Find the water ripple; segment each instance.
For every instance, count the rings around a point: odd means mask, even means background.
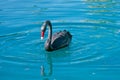
[[[119,29],[117,28],[113,28],[113,26],[112,25],[108,25],[92,23],[87,23],[71,22],[73,23],[67,22],[61,22],[61,23],[53,21],[53,31],[56,32],[60,30],[60,29],[62,30],[66,29],[70,31],[73,36],[72,42],[71,43],[69,47],[53,52],[49,54],[48,52],[44,51],[44,44],[45,40],[43,41],[40,40],[40,28],[36,27],[35,28],[31,28],[26,31],[19,32],[15,33],[11,33],[3,35],[0,36],[0,39],[3,40],[0,44],[2,47],[0,48],[2,53],[1,58],[3,61],[8,62],[8,61],[11,62],[23,64],[30,63],[28,64],[39,63],[43,63],[45,60],[45,56],[49,56],[47,58],[48,63],[51,58],[53,64],[57,65],[61,64],[62,65],[71,64],[75,64],[89,62],[98,60],[107,56],[105,55],[107,54],[111,51],[119,47],[117,43],[119,43],[120,43],[117,38],[119,38],[120,36],[118,35],[119,33]],[[8,54],[4,54],[6,51],[12,51],[12,54],[13,55],[6,53]],[[18,55],[18,57],[14,56],[16,55],[15,53],[19,54]],[[109,43],[103,40],[111,41]],[[38,35],[38,37],[33,36],[34,35]],[[113,45],[114,42],[117,42],[116,44]],[[16,50],[13,48],[17,46]],[[30,58],[31,56],[31,60],[27,60]],[[30,38],[32,35],[33,37],[34,38]],[[47,33],[46,36],[44,37],[47,37]],[[3,49],[7,48],[6,49],[6,50]],[[78,32],[76,33],[73,32]],[[17,51],[22,51],[20,52]],[[102,30],[102,34],[101,32]],[[15,50],[13,51],[11,50]],[[103,51],[104,49],[104,53]],[[106,54],[105,52],[106,50]],[[109,27],[106,27],[107,26]],[[15,61],[16,60],[18,61]]]
[[[59,78],[59,79],[68,77],[68,75],[64,75],[65,74],[70,72],[70,76],[76,77],[80,80],[79,76],[74,72],[75,70],[79,73],[83,73],[82,75],[89,76],[87,78],[83,76],[81,79],[94,79],[99,77],[97,76],[103,77],[102,79],[108,79],[119,78],[118,74],[120,73],[120,61],[119,57],[120,47],[120,23],[119,19],[120,15],[120,9],[119,0],[55,0],[43,0],[45,1],[39,0],[24,1],[20,0],[5,0],[0,3],[1,7],[0,8],[0,68],[1,76],[5,80],[12,79],[14,78],[15,80],[22,76],[20,79],[31,79],[29,80],[36,79],[34,80],[41,79],[40,74],[40,66],[45,66],[45,68],[51,67],[55,66],[54,70],[57,72],[53,74],[56,78],[51,79],[51,80]],[[40,27],[45,20],[51,20],[53,27],[53,32],[55,32],[66,29],[70,32],[73,36],[70,46],[56,51],[50,52],[45,51],[44,44],[47,38],[47,33],[45,33],[45,38],[42,42],[40,39]],[[59,76],[59,72],[64,74],[61,78],[57,76]],[[101,74],[97,74],[96,70],[100,73]],[[104,70],[106,72],[100,72]],[[103,75],[107,73],[107,75],[103,76]],[[119,71],[116,73],[117,69]],[[72,77],[68,78],[68,80]]]
[[[71,23],[57,23],[53,25],[56,27],[52,29],[54,30],[52,31],[56,31],[55,32],[61,29],[58,28],[66,29],[70,31],[73,36],[72,42],[71,43],[69,47],[64,49],[59,50],[51,53],[46,53],[46,52],[44,53],[48,55],[48,56],[50,55],[51,57],[47,57],[49,61],[52,57],[53,60],[53,62],[55,65],[59,65],[74,64],[83,63],[87,62],[96,61],[106,57],[111,54],[113,54],[109,52],[111,51],[118,48],[119,50],[118,43],[120,43],[117,38],[119,38],[120,36],[115,37],[116,33],[114,32],[118,31],[118,28],[113,28],[113,26],[105,27],[107,25],[97,25],[93,23],[89,24],[91,23],[85,24],[87,23],[80,24],[82,23],[72,23],[72,25],[69,24]],[[113,45],[113,43],[115,43],[116,41],[117,43]],[[45,43],[43,42],[42,42],[43,44]],[[106,40],[108,41],[103,41]],[[68,27],[69,25],[69,29]],[[102,30],[102,34],[101,32]],[[75,32],[77,33],[74,33]]]

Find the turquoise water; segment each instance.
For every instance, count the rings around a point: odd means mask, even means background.
[[[0,5],[0,80],[120,80],[120,24],[120,0],[52,0],[1,0]],[[44,41],[40,40],[40,27],[45,20],[51,20],[53,27],[53,33],[64,29],[69,30],[73,37],[70,46],[53,52],[46,52],[44,49],[44,43],[48,37],[46,32]],[[43,72],[43,68],[45,69]]]

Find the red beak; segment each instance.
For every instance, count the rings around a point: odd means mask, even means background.
[[[44,37],[44,31],[42,31],[41,34],[41,41]]]

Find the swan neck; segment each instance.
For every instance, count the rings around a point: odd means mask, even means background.
[[[52,26],[50,22],[48,24],[48,30],[49,28],[48,33],[48,38],[51,42],[52,36]]]
[[[46,25],[48,26],[48,46],[51,50],[51,46],[52,34],[52,25],[50,21],[46,21]]]

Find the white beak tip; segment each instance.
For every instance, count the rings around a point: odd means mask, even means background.
[[[45,37],[41,37],[41,40],[45,39],[43,38]]]

